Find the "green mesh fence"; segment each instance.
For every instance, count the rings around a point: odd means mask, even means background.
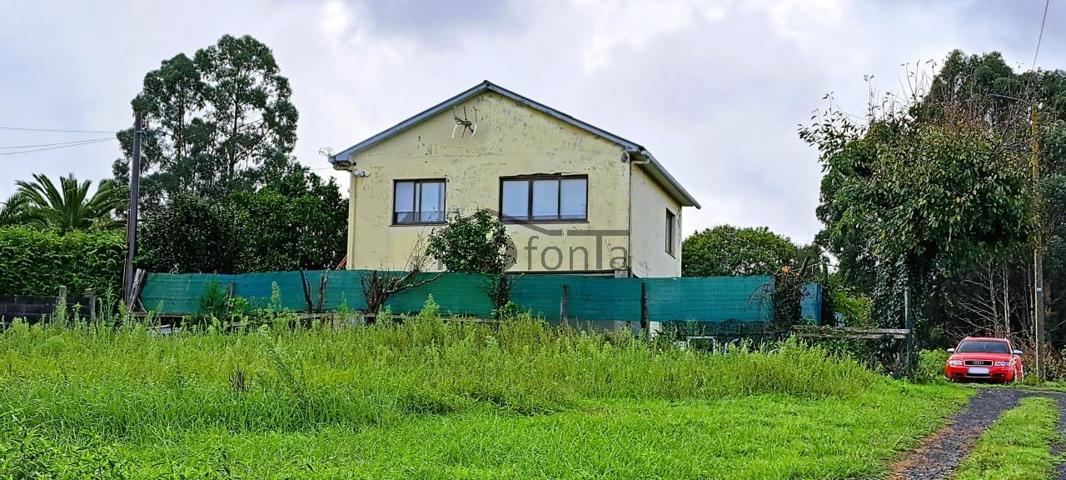
[[[717,322],[736,321],[743,322],[766,321],[772,319],[773,307],[770,299],[772,291],[772,278],[767,276],[750,276],[748,277],[692,277],[644,279],[648,297],[649,319],[662,322],[709,321]]]
[[[648,320],[655,322],[762,322],[771,320],[773,310],[769,299],[772,286],[771,277],[698,277],[638,279],[564,275],[515,275],[512,301],[523,310],[549,320],[558,320],[565,304],[567,318],[579,321],[639,321],[641,317],[642,284],[647,300]],[[271,304],[272,284],[277,283],[279,307],[294,311],[308,311],[304,282],[305,277],[312,303],[317,304],[323,277],[328,276],[323,297],[325,310],[333,310],[345,306],[353,310],[366,309],[366,303],[362,293],[362,282],[368,271],[307,271],[301,276],[300,272],[277,272],[235,275],[197,274],[149,274],[141,295],[143,306],[160,313],[182,315],[199,313],[199,300],[208,284],[213,281],[237,296],[247,299],[253,307],[264,307]],[[415,281],[434,280],[424,285],[393,295],[386,304],[393,313],[413,313],[420,310],[430,294],[445,314],[484,317],[491,315],[492,306],[487,293],[489,277],[471,274],[444,273],[440,274],[421,274]]]

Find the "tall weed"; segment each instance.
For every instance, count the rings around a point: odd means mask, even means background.
[[[107,323],[87,324],[76,330],[50,325],[15,324],[0,334],[0,411],[18,408],[26,425],[43,425],[73,434],[85,428],[103,435],[125,435],[148,428],[220,428],[228,430],[302,430],[327,425],[359,428],[412,415],[434,415],[480,409],[527,415],[566,410],[589,400],[705,400],[756,395],[785,395],[808,399],[856,395],[886,380],[848,359],[837,357],[822,349],[788,341],[771,348],[733,347],[718,355],[680,349],[668,343],[652,343],[624,334],[556,327],[524,314],[496,326],[473,322],[447,321],[431,310],[401,321],[336,330],[301,326],[285,321],[251,330],[196,329],[161,337],[148,325],[126,319],[119,330]]]

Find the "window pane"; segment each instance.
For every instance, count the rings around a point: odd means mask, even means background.
[[[586,194],[587,186],[587,179],[563,179],[561,182],[561,196],[560,215],[562,219],[583,219],[587,218],[587,198]]]
[[[520,219],[527,219],[528,215],[528,204],[529,182],[525,180],[511,180],[509,181],[503,181],[502,196],[502,213],[504,217]]]
[[[668,211],[666,213],[666,252],[670,254],[674,254],[675,236],[675,216],[672,212]]]
[[[533,220],[553,220],[558,218],[559,210],[558,200],[559,190],[559,180],[533,180]]]
[[[398,224],[411,223],[415,222],[414,213],[414,182],[396,182],[394,196],[394,222]]]
[[[424,182],[420,184],[421,195],[420,200],[420,222],[444,222],[445,196],[445,186],[443,182]]]

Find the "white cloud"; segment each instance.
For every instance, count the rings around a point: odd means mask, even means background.
[[[722,0],[545,2],[472,0],[463,3],[407,0],[291,2],[242,0],[234,2],[194,1],[164,4],[109,2],[8,2],[0,25],[0,125],[87,129],[120,129],[130,124],[129,100],[137,93],[144,73],[178,52],[190,53],[226,34],[251,34],[272,47],[284,74],[290,78],[300,116],[296,156],[305,164],[329,174],[327,162],[316,153],[322,147],[344,148],[487,78],[650,148],[706,207],[685,213],[685,232],[722,223],[766,225],[799,241],[809,241],[820,227],[814,217],[820,174],[815,152],[797,138],[796,131],[829,91],[849,111],[862,114],[868,91],[862,75],[873,73],[878,90],[897,89],[901,63],[941,58],[953,47],[972,52],[1002,50],[1011,62],[1029,62],[1043,4],[936,3],[905,1]],[[118,145],[106,144],[20,156],[0,156],[0,196],[12,193],[15,181],[36,172],[107,178]],[[1041,65],[1063,65],[1066,59],[1053,45],[1061,44],[1066,9],[1052,10]],[[57,141],[54,135],[0,131],[0,146]]]

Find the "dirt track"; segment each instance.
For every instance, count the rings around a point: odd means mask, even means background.
[[[1066,394],[1051,392],[1033,391],[1013,389],[982,388],[971,399],[968,405],[950,419],[947,425],[923,441],[919,447],[893,466],[890,478],[894,480],[933,480],[950,479],[959,463],[969,454],[978,438],[1003,412],[1017,405],[1021,399],[1030,396],[1046,396],[1056,399],[1060,411],[1058,430],[1066,435]],[[1059,464],[1054,479],[1066,480],[1066,462]],[[1066,452],[1066,444],[1060,443],[1054,446],[1053,453]]]

